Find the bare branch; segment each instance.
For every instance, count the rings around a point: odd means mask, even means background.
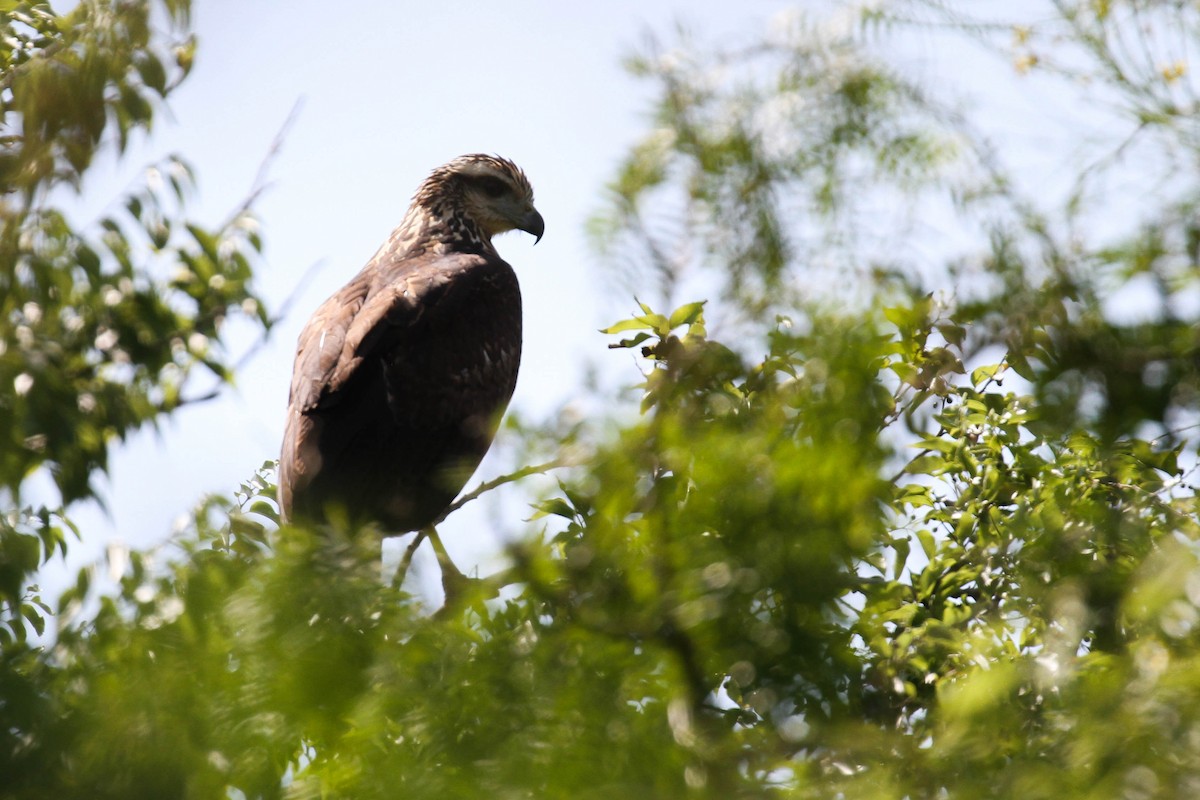
[[[298,98],[273,139],[259,166],[249,192],[222,227],[228,227],[239,217],[246,213],[270,185],[268,177],[271,166],[282,150],[283,144],[289,131],[295,122],[303,105],[303,98]]]

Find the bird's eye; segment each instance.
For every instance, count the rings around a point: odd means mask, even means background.
[[[505,194],[508,189],[507,183],[497,178],[491,177],[481,177],[477,179],[477,184],[488,197],[493,198],[498,198]]]

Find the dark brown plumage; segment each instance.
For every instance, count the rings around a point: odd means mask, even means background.
[[[357,276],[320,306],[299,336],[279,469],[279,499],[284,520],[377,522],[390,533],[417,530],[432,524],[456,496],[489,447],[500,418],[515,388],[521,349],[521,301],[516,274],[492,247],[492,235],[519,228],[541,238],[544,226],[525,175],[514,163],[497,157],[468,154],[437,169],[420,186],[401,224]]]

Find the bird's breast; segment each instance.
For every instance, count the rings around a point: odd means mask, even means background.
[[[384,371],[389,405],[398,424],[405,425],[420,420],[449,424],[480,416],[491,417],[504,408],[514,391],[521,355],[521,322],[519,312],[503,305],[482,304],[462,309],[463,313],[432,319],[422,329],[385,356]]]

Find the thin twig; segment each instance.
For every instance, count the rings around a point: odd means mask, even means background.
[[[282,150],[283,144],[289,131],[295,122],[303,105],[303,97],[296,100],[280,128],[272,140],[266,153],[260,163],[248,194],[226,221],[222,227],[228,227],[241,216],[246,213],[270,185],[268,177],[271,166]]]
[[[420,530],[407,548],[394,576],[393,575],[392,586],[395,589],[399,589],[403,583],[410,567],[416,550],[427,535],[427,530]]]
[[[576,462],[566,458],[560,457],[544,463],[523,468],[510,473],[482,483],[470,492],[460,497],[445,510],[432,524],[437,525],[458,509],[489,491],[505,484],[536,474],[542,474],[557,468],[575,466]]]
[[[311,264],[302,274],[295,286],[285,299],[281,302],[276,312],[271,318],[268,328],[272,326],[286,318],[296,300],[308,287],[317,274],[327,266],[325,259],[319,259]]]
[[[249,192],[236,209],[221,226],[222,231],[233,225],[238,218],[245,214],[268,187],[268,176],[271,165],[280,153],[287,134],[297,118],[304,99],[299,97],[273,139],[259,166]],[[281,304],[276,314],[269,319],[261,337],[238,358],[231,371],[236,375],[268,344],[270,332],[274,325],[286,317],[294,302],[308,286],[312,279],[325,265],[325,261],[321,259],[310,264],[292,290]],[[227,381],[222,380],[210,390],[200,395],[181,399],[177,406],[195,405],[213,400],[220,396]]]

